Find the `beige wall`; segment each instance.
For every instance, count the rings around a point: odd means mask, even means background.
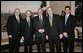
[[[8,12],[12,13],[13,12],[15,8],[20,8],[21,12],[24,13],[25,13],[26,10],[31,10],[33,12],[37,12],[37,9],[40,8],[41,2],[42,1],[1,1],[1,13],[10,13]]]
[[[61,11],[65,9],[63,8],[68,5],[71,6],[71,14],[73,14],[74,16],[75,12],[75,1],[47,1],[47,7],[50,6],[52,6],[54,10],[54,13],[57,14],[61,14]]]

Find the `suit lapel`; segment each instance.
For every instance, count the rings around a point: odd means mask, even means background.
[[[14,14],[14,20],[17,25],[19,25],[19,24]]]
[[[39,22],[36,23],[40,23],[40,21],[39,16],[37,16],[37,20],[35,20]]]
[[[52,27],[51,26],[50,23],[49,16],[47,18],[48,26]]]
[[[32,18],[30,16],[30,28],[32,24]]]
[[[65,16],[64,16],[62,21],[64,26],[65,26]]]
[[[52,23],[52,28],[54,26],[55,18],[53,13],[53,17],[51,18],[53,18]]]

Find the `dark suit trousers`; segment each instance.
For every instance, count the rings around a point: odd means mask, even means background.
[[[65,38],[65,36],[62,40],[63,51],[66,52],[67,52],[67,48],[69,51],[70,52],[74,52],[74,38],[72,37]]]
[[[24,37],[24,51],[27,52],[32,52],[32,38],[27,37],[29,38]]]
[[[37,48],[37,52],[40,52],[42,48],[42,52],[46,52],[45,45],[45,37],[42,33],[41,36],[36,38]]]
[[[55,49],[54,44],[56,47],[56,52],[61,52],[61,49],[60,40],[56,38],[54,39],[48,36],[49,40],[49,42],[50,52],[55,52]]]
[[[15,52],[13,51],[18,52],[19,52],[20,40],[20,38],[14,38],[16,39],[12,38],[9,38],[9,52]]]

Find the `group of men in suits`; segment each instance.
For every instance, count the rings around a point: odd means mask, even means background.
[[[61,52],[62,51],[61,46],[61,41],[59,40],[62,40],[63,47],[63,51],[66,52],[67,52],[67,49],[68,47],[70,52],[74,52],[74,31],[76,20],[76,18],[72,15],[70,14],[71,10],[70,12],[71,9],[70,6],[66,6],[65,9],[65,13],[67,13],[63,16],[60,16],[56,14],[53,13],[53,9],[52,7],[48,7],[46,10],[47,14],[47,16],[42,14],[44,13],[43,12],[42,8],[39,8],[37,12],[38,12],[38,16],[37,16],[33,18],[32,17],[32,12],[29,10],[28,9],[25,13],[26,16],[25,19],[22,19],[21,15],[20,17],[20,9],[16,8],[14,11],[14,15],[10,16],[9,17],[7,23],[7,30],[9,38],[9,50],[10,52],[14,52],[14,49],[16,53],[17,52],[19,51],[20,41],[20,40],[23,35],[24,39],[24,51],[27,52],[32,52],[33,38],[34,33],[35,35],[35,39],[37,46],[37,52],[41,52],[42,49],[42,52],[46,52],[45,43],[45,39],[47,38],[49,42],[49,46],[50,52],[55,52],[55,47],[56,45],[56,50],[57,52]],[[45,36],[48,35],[48,37]]]

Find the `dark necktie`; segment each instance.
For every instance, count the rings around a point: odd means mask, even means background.
[[[28,24],[30,28],[30,19],[28,19]]]

